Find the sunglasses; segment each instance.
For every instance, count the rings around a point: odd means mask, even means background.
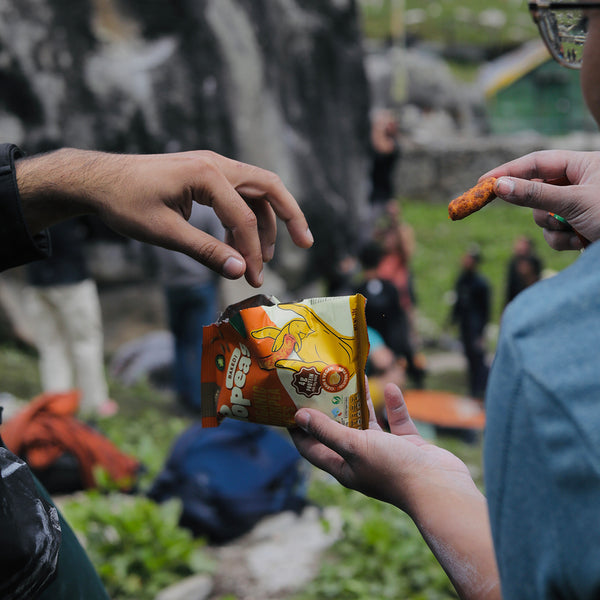
[[[539,30],[541,36],[551,55],[560,64],[571,69],[580,69],[582,64],[584,44],[587,36],[589,12],[592,9],[600,9],[600,2],[553,2],[542,0],[528,3],[530,13]]]

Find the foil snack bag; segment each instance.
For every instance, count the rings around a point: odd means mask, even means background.
[[[369,348],[365,315],[365,297],[358,295],[341,297],[306,299],[296,303],[278,303],[274,298],[258,295],[228,308],[216,323],[203,328],[202,379],[202,426],[215,427],[226,417],[270,425],[289,427],[294,425],[294,414],[301,407],[317,408],[346,426],[360,429],[368,427],[365,382],[365,366]]]

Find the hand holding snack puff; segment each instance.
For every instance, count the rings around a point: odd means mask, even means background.
[[[365,300],[362,295],[344,297],[307,299],[297,303],[275,303],[264,296],[258,296],[228,308],[218,322],[204,328],[202,368],[202,421],[204,426],[216,426],[226,416],[259,423],[289,427],[294,425],[294,414],[300,407],[307,406],[319,409],[345,425],[356,428],[366,428],[367,422],[364,370],[369,348],[364,311]]]

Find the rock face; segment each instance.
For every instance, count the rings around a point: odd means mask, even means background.
[[[301,203],[320,242],[313,252],[313,266],[330,263],[337,249],[354,237],[364,201],[368,126],[368,95],[355,0],[80,0],[71,3],[60,0],[0,0],[0,141],[13,141],[32,153],[65,145],[119,152],[164,152],[205,148],[276,171]],[[281,253],[281,270],[289,274],[306,268],[290,251]]]

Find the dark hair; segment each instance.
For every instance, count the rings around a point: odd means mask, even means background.
[[[383,256],[384,252],[380,243],[374,240],[365,244],[359,251],[359,260],[364,269],[371,269],[378,266]]]

